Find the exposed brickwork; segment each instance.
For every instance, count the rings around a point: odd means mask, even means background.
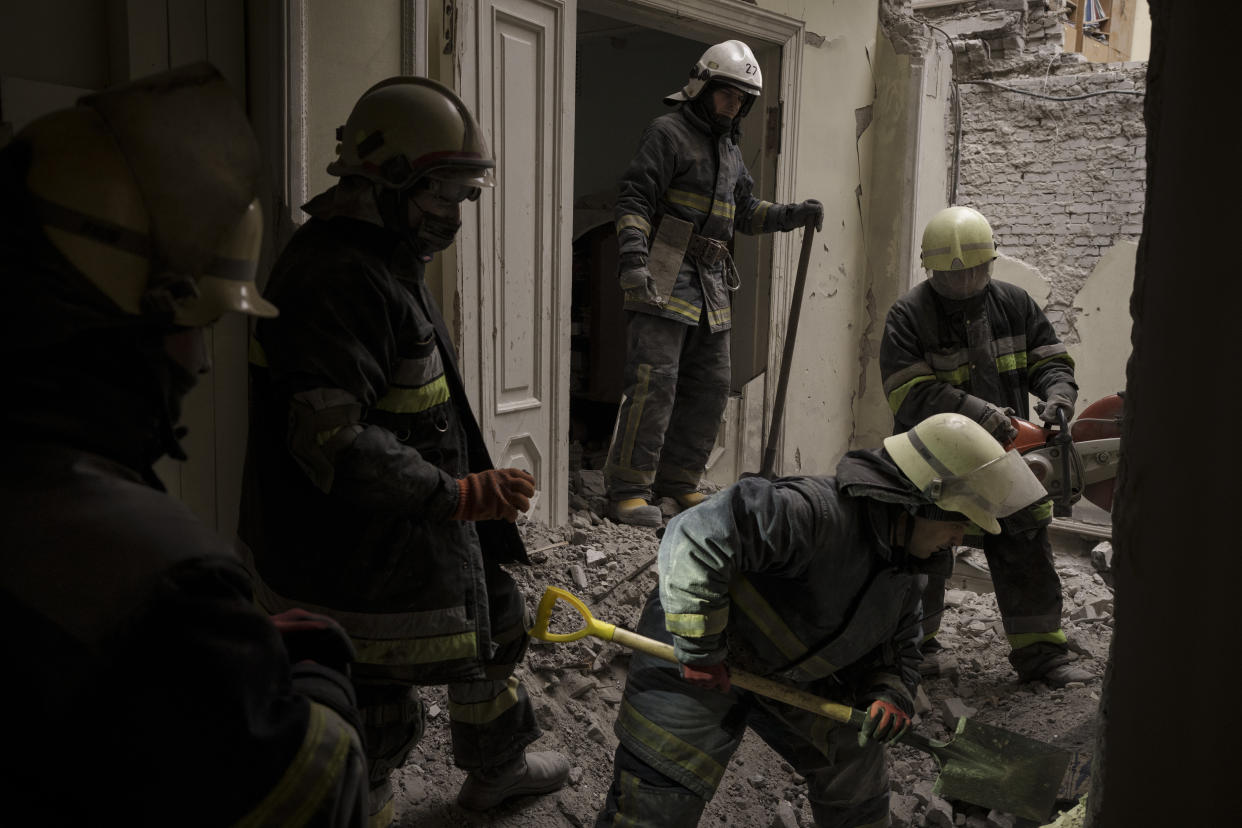
[[[1048,312],[1062,335],[1074,339],[1072,319],[1065,317],[1073,298],[1104,252],[1120,240],[1138,241],[1144,208],[1146,168],[1142,96],[1109,94],[1066,102],[1047,100],[990,86],[960,83],[961,139],[956,202],[977,208],[990,219],[1002,251],[1039,269],[1052,285]],[[1082,64],[1080,73],[1030,78],[1006,77],[999,83],[1048,96],[1066,97],[1104,90],[1142,90],[1146,64],[1109,64],[1093,66]]]

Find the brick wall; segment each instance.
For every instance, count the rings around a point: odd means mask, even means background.
[[[1075,341],[1072,300],[1102,254],[1119,240],[1139,241],[1145,197],[1145,134],[1142,95],[1106,94],[1068,102],[1047,100],[985,85],[960,83],[961,137],[956,203],[980,209],[992,223],[1001,251],[1039,269],[1052,285],[1047,311],[1051,320],[1068,343]],[[1061,73],[1035,77],[1007,77],[996,81],[1015,88],[1059,98],[1110,89],[1143,90],[1147,64],[1081,65],[1077,67],[1057,66]]]

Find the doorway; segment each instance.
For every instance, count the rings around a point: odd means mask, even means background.
[[[661,99],[683,86],[691,68],[708,45],[731,37],[745,40],[755,53],[764,76],[764,93],[743,122],[740,145],[759,198],[777,202],[777,174],[783,118],[781,99],[782,44],[668,17],[664,23],[648,14],[638,18],[628,14],[616,3],[582,0],[577,16],[570,393],[570,469],[603,469],[621,396],[626,345],[622,294],[617,282],[618,253],[613,218],[618,182],[637,147],[644,127],[654,118],[668,111]],[[735,479],[741,458],[737,446],[752,441],[759,430],[751,427],[749,439],[737,440],[743,411],[757,407],[762,419],[762,381],[768,367],[773,288],[773,235],[749,236],[738,233],[730,247],[743,284],[733,297],[731,341],[733,395],[709,462],[708,477],[722,483]]]

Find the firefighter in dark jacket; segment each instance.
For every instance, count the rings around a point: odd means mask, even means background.
[[[922,241],[922,262],[931,275],[895,303],[888,313],[880,354],[880,367],[897,434],[937,412],[959,412],[978,422],[1004,446],[1018,434],[1009,415],[1027,418],[1029,393],[1043,399],[1039,415],[1050,424],[1058,423],[1058,412],[1072,418],[1077,393],[1072,360],[1042,311],[1022,288],[990,278],[997,248],[987,218],[969,207],[957,206],[940,211],[926,226]],[[1051,500],[1047,499],[1005,521],[1003,533],[971,542],[984,548],[1011,650],[1009,658],[1022,681],[1040,679],[1053,686],[1092,679],[1094,674],[1072,664],[1061,622],[1061,586],[1053,562],[1047,527],[1051,520]],[[928,650],[940,646],[934,639],[943,609],[946,573],[930,574],[924,597],[924,635]]]
[[[184,460],[177,424],[182,398],[208,366],[205,328],[227,311],[270,317],[277,312],[255,290],[254,276],[261,234],[258,148],[238,102],[214,68],[200,63],[99,93],[28,124],[0,153],[0,272],[7,290],[0,344],[7,387],[0,497],[0,595],[7,666],[0,698],[9,714],[0,769],[0,820],[9,825],[366,826],[367,781],[358,717],[347,673],[352,645],[332,619],[295,609],[272,620],[254,606],[248,575],[233,549],[164,490],[151,465],[164,454]],[[103,759],[70,776],[77,755]]]
[[[748,725],[806,778],[815,824],[829,828],[861,828],[888,825],[888,780],[882,743],[897,739],[909,725],[919,674],[919,575],[947,556],[971,520],[995,533],[998,519],[1044,495],[1042,487],[1015,451],[1006,453],[979,425],[957,413],[931,417],[909,433],[886,438],[883,450],[849,452],[832,477],[748,478],[670,522],[659,551],[659,589],[643,610],[639,633],[673,645],[680,669],[648,655],[634,655],[615,729],[618,736],[613,785],[596,825],[695,826]],[[730,685],[728,664],[868,711],[861,731]]]
[[[556,752],[524,753],[540,733],[526,691],[512,674],[527,645],[524,598],[500,564],[529,563],[514,521],[534,494],[534,477],[519,469],[494,469],[462,384],[451,339],[424,277],[425,262],[451,244],[460,226],[460,204],[493,184],[493,160],[475,119],[451,90],[427,78],[397,77],[376,84],[360,98],[340,133],[339,157],[328,169],[342,180],[303,207],[312,218],[295,233],[275,264],[266,292],[282,309],[281,316],[258,324],[252,356],[255,401],[243,522],[265,607],[309,606],[341,621],[359,652],[354,671],[371,767],[373,824],[386,825],[392,814],[390,772],[400,767],[423,731],[424,713],[416,686],[447,684],[455,762],[469,772],[457,800],[463,807],[484,810],[513,795],[551,792],[567,779],[568,762]]]
[[[822,228],[823,206],[815,200],[779,205],[757,199],[737,142],[740,122],[762,89],[762,74],[748,45],[732,39],[709,48],[695,65],[685,88],[663,99],[677,109],[650,122],[622,179],[615,213],[620,255],[620,278],[628,320],[625,389],[604,475],[615,518],[629,524],[659,526],[663,519],[652,498],[669,495],[684,509],[704,500],[698,489],[730,389],[729,330],[731,326],[731,293],[740,284],[728,248],[735,230],[750,234],[788,231],[811,223]]]

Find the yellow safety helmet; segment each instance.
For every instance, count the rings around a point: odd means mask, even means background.
[[[924,267],[936,271],[955,271],[971,268],[995,259],[997,255],[992,229],[986,218],[979,211],[963,206],[955,206],[941,210],[928,222],[922,237],[921,256]]]
[[[982,426],[964,415],[953,413],[940,413],[927,418],[908,431],[884,439],[884,447],[905,476],[936,506],[944,511],[960,513],[991,534],[1000,534],[999,518],[1007,516],[1045,497],[1047,492],[1016,450],[1006,451]]]
[[[242,108],[221,76],[210,64],[200,63],[151,76],[80,99],[77,106],[51,113],[29,124],[13,139],[29,146],[30,160],[25,183],[44,233],[63,256],[125,315],[161,324],[203,327],[230,310],[261,316],[276,316],[276,308],[261,297],[254,282],[263,227],[258,200],[259,150]]]
[[[426,176],[465,187],[481,188],[494,186],[494,160],[480,127],[459,97],[448,87],[426,77],[398,76],[379,82],[366,91],[356,103],[345,124],[337,130],[338,157],[326,170],[334,176],[355,175],[365,177],[387,188],[404,190]]]

